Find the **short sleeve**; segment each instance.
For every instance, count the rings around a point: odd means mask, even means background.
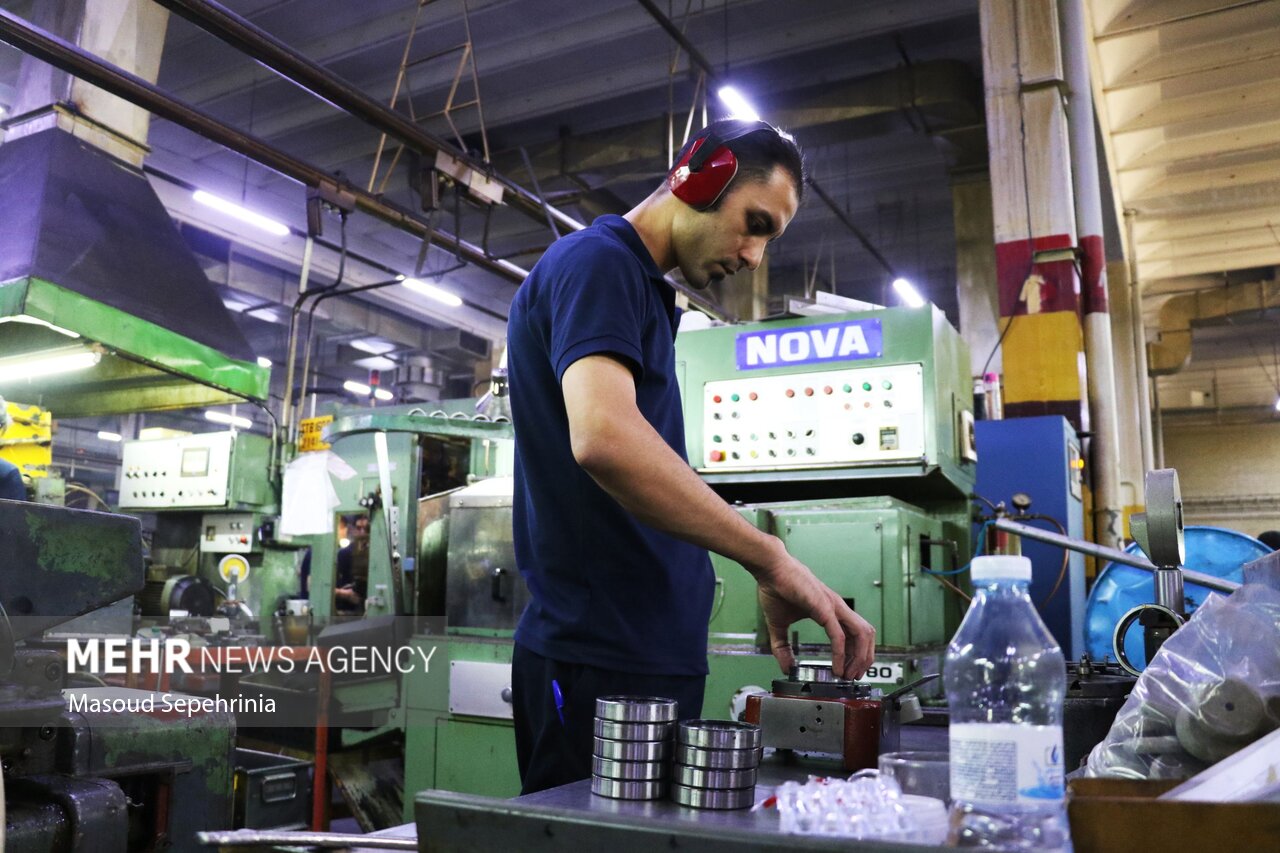
[[[549,290],[551,323],[550,358],[558,382],[574,362],[590,355],[607,354],[618,356],[629,365],[638,383],[643,375],[643,356],[642,339],[646,310],[645,288],[649,284],[632,256],[624,248],[604,240],[589,240],[563,258]]]

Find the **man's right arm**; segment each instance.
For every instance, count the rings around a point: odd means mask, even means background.
[[[848,677],[860,676],[872,663],[875,630],[786,550],[780,540],[754,527],[710,489],[646,421],[636,405],[634,377],[626,365],[609,355],[594,355],[577,360],[563,373],[562,384],[574,456],[581,467],[615,500],[645,524],[741,563],[756,579],[775,657],[785,672],[794,662],[786,631],[792,623],[808,616],[825,628],[832,645],[834,670]]]

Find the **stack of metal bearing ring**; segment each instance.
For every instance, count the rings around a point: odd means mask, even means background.
[[[753,806],[757,771],[762,754],[762,734],[758,725],[720,720],[695,720],[680,723],[673,772],[672,799],[684,806],[708,809],[737,809]]]
[[[672,738],[678,710],[676,700],[658,697],[605,696],[597,699],[594,732],[592,790],[594,794],[616,799],[649,800],[664,798],[667,794]]]

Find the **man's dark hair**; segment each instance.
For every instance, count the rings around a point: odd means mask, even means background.
[[[738,161],[738,171],[728,189],[706,210],[715,211],[734,189],[749,182],[766,182],[776,166],[781,166],[792,178],[796,189],[798,202],[803,199],[805,177],[803,153],[792,136],[784,131],[759,130],[729,141],[727,145]],[[693,135],[677,155],[676,162],[681,162],[689,150],[697,141],[715,133],[719,135],[730,133],[736,128],[749,123],[734,119],[722,119],[708,125]]]
[[[1262,532],[1258,535],[1257,539],[1265,545],[1273,550],[1280,550],[1280,531],[1272,530]]]

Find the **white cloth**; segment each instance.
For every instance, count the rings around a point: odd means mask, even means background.
[[[330,477],[335,476],[344,481],[355,475],[356,471],[338,455],[330,450],[303,453],[287,465],[284,474],[280,534],[288,536],[331,534],[334,530],[334,510],[341,504]]]

